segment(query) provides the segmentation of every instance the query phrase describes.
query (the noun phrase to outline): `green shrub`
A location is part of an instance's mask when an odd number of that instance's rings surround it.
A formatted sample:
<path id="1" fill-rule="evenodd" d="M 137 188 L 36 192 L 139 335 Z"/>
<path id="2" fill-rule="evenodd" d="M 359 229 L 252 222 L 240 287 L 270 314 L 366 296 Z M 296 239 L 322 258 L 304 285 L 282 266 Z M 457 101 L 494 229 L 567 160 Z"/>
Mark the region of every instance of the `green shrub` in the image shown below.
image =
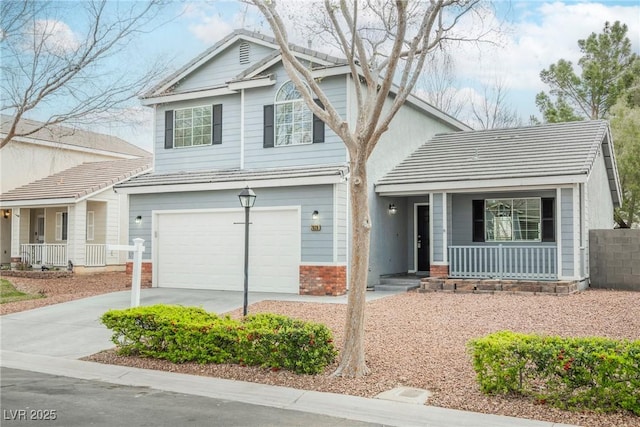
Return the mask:
<path id="1" fill-rule="evenodd" d="M 279 369 L 283 368 L 299 373 L 313 374 L 321 372 L 325 366 L 333 362 L 336 356 L 336 352 L 332 342 L 332 335 L 329 329 L 324 325 L 292 319 L 284 316 L 272 314 L 257 314 L 248 317 L 243 323 L 243 327 L 239 331 L 238 353 L 237 354 L 239 363 Z"/>
<path id="2" fill-rule="evenodd" d="M 520 334 L 507 331 L 501 331 L 469 342 L 474 367 L 482 391 L 486 393 L 515 393 L 535 398 L 540 403 L 548 403 L 564 409 L 588 409 L 605 412 L 628 410 L 640 416 L 640 340 L 630 341 L 601 338 L 567 338 Z"/>
<path id="3" fill-rule="evenodd" d="M 141 356 L 165 359 L 177 363 L 192 361 L 203 363 L 240 363 L 246 365 L 255 365 L 276 369 L 285 369 L 300 373 L 319 373 L 335 359 L 336 354 L 330 330 L 324 325 L 301 321 L 274 314 L 261 314 L 250 316 L 242 321 L 231 320 L 228 316 L 223 318 L 199 308 L 163 305 L 157 305 L 121 310 L 110 310 L 101 317 L 103 324 L 113 331 L 112 341 L 118 346 L 120 354 Z"/>
<path id="4" fill-rule="evenodd" d="M 221 318 L 200 308 L 165 305 L 155 305 L 121 310 L 110 310 L 101 317 L 103 324 L 114 331 L 112 340 L 119 348 L 120 354 L 135 355 L 165 359 L 178 363 L 190 361 L 221 363 L 232 361 L 232 351 L 236 341 L 235 322 L 228 318 Z"/>

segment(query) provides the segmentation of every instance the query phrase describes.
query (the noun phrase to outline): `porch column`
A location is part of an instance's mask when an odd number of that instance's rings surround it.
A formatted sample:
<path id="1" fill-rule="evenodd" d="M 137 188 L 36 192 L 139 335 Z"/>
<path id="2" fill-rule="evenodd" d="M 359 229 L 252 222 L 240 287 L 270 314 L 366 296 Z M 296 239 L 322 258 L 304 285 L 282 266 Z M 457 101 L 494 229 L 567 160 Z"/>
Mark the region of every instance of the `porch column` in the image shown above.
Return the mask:
<path id="1" fill-rule="evenodd" d="M 431 247 L 432 258 L 430 264 L 430 277 L 447 277 L 449 272 L 447 249 L 448 245 L 447 240 L 447 197 L 446 193 L 432 193 L 430 197 L 431 223 L 432 249 Z"/>
<path id="2" fill-rule="evenodd" d="M 12 262 L 18 262 L 17 258 L 21 257 L 20 252 L 20 248 L 21 238 L 20 234 L 21 228 L 21 216 L 26 213 L 28 215 L 28 209 L 13 208 L 11 215 L 11 241 L 10 245 L 11 249 L 11 254 Z M 25 220 L 28 224 L 28 217 L 25 218 Z"/>
<path id="3" fill-rule="evenodd" d="M 85 266 L 86 248 L 86 217 L 87 205 L 85 200 L 72 206 L 68 206 L 68 225 L 67 248 L 67 258 L 76 266 Z"/>

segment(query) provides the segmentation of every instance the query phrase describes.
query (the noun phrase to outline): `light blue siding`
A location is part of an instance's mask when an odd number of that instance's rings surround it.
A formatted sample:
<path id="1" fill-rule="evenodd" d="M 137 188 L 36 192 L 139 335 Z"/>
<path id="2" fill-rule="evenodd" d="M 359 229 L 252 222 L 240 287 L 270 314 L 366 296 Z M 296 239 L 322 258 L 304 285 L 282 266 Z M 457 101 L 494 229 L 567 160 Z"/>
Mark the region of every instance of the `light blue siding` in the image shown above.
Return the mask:
<path id="1" fill-rule="evenodd" d="M 325 142 L 321 143 L 267 148 L 263 148 L 263 107 L 274 103 L 275 95 L 278 89 L 289 79 L 282 66 L 278 64 L 272 71 L 277 75 L 277 83 L 273 86 L 255 89 L 246 92 L 245 119 L 245 165 L 246 169 L 298 166 L 317 164 L 329 164 L 344 163 L 346 159 L 346 149 L 343 142 L 329 127 L 325 125 Z M 324 79 L 320 84 L 339 114 L 344 115 L 346 110 L 345 76 Z"/>
<path id="2" fill-rule="evenodd" d="M 301 206 L 301 246 L 302 262 L 333 262 L 333 185 L 318 185 L 316 186 L 272 188 L 255 189 L 257 196 L 255 207 Z M 152 211 L 194 209 L 239 208 L 238 194 L 240 190 L 225 190 L 223 191 L 206 191 L 175 193 L 149 194 L 135 194 L 130 196 L 130 208 L 129 221 L 130 239 L 142 238 L 147 242 L 151 242 L 152 232 Z M 315 232 L 310 230 L 312 220 L 311 215 L 314 210 L 318 210 L 320 214 L 321 231 Z M 151 252 L 148 248 L 144 255 L 144 259 L 151 259 Z M 135 224 L 134 220 L 139 214 L 142 218 L 141 224 Z"/>
<path id="3" fill-rule="evenodd" d="M 224 84 L 234 78 L 239 74 L 273 52 L 272 48 L 253 43 L 249 43 L 249 64 L 240 64 L 239 59 L 239 48 L 241 40 L 229 46 L 224 52 L 220 53 L 214 58 L 197 69 L 181 82 L 177 86 L 174 91 L 179 93 L 196 89 L 210 88 Z"/>
<path id="4" fill-rule="evenodd" d="M 450 228 L 451 234 L 451 238 L 450 245 L 459 246 L 482 244 L 481 242 L 473 242 L 472 225 L 472 200 L 504 198 L 521 198 L 534 197 L 555 198 L 556 194 L 554 190 L 541 190 L 543 191 L 521 192 L 486 193 L 452 194 L 452 204 L 448 214 L 451 216 L 451 224 Z M 544 245 L 555 245 L 555 243 L 546 243 L 545 241 Z M 512 244 L 522 244 L 522 242 L 515 242 Z M 502 243 L 506 245 L 513 243 L 507 242 Z M 493 241 L 486 244 L 493 244 Z"/>
<path id="5" fill-rule="evenodd" d="M 337 262 L 343 263 L 347 261 L 347 250 L 348 228 L 348 220 L 347 216 L 348 212 L 348 183 L 334 184 L 337 222 L 336 220 L 337 258 Z"/>
<path id="6" fill-rule="evenodd" d="M 443 193 L 433 193 L 433 199 L 431 226 L 433 231 L 431 244 L 433 249 L 433 262 L 444 262 L 443 253 L 443 247 L 442 230 L 444 229 L 443 206 Z"/>
<path id="7" fill-rule="evenodd" d="M 573 212 L 573 189 L 569 188 L 562 188 L 561 193 L 560 213 L 561 219 L 561 231 L 562 253 L 562 274 L 565 276 L 574 276 L 574 238 L 573 227 L 574 223 Z"/>
<path id="8" fill-rule="evenodd" d="M 212 97 L 195 100 L 176 102 L 159 107 L 156 112 L 155 131 L 156 135 L 155 148 L 155 163 L 154 172 L 158 174 L 198 170 L 240 168 L 240 96 L 230 96 Z M 165 111 L 213 104 L 223 104 L 222 144 L 214 145 L 165 149 L 164 144 Z"/>
<path id="9" fill-rule="evenodd" d="M 236 94 L 163 104 L 156 109 L 155 132 L 155 173 L 168 173 L 192 170 L 221 169 L 237 169 L 241 167 L 240 115 L 241 111 L 240 94 Z M 277 75 L 277 82 L 274 86 L 245 90 L 245 169 L 270 168 L 344 163 L 346 159 L 346 149 L 341 139 L 325 125 L 325 142 L 306 145 L 267 148 L 263 147 L 263 106 L 273 104 L 276 91 L 288 78 L 284 70 L 280 65 L 273 70 Z M 165 111 L 197 106 L 223 104 L 222 135 L 222 144 L 209 146 L 164 149 Z M 326 78 L 321 84 L 339 113 L 344 114 L 346 108 L 345 77 Z"/>

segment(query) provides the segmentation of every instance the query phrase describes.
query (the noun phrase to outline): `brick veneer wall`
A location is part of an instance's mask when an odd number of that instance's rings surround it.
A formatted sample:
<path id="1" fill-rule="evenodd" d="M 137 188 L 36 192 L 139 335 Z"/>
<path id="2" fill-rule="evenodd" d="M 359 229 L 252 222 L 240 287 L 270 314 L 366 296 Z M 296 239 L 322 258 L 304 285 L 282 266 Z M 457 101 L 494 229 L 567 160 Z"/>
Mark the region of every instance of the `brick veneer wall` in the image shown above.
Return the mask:
<path id="1" fill-rule="evenodd" d="M 313 295 L 317 296 L 326 295 L 330 295 L 334 296 L 346 294 L 346 266 L 329 266 L 301 265 L 299 270 L 300 272 L 300 295 Z"/>
<path id="2" fill-rule="evenodd" d="M 449 270 L 449 266 L 447 265 L 430 265 L 430 277 L 436 277 L 447 278 L 448 276 Z"/>
<path id="3" fill-rule="evenodd" d="M 141 269 L 141 284 L 145 284 L 150 285 L 152 282 L 152 262 L 142 262 Z M 126 262 L 126 274 L 132 275 L 133 269 L 133 262 Z"/>

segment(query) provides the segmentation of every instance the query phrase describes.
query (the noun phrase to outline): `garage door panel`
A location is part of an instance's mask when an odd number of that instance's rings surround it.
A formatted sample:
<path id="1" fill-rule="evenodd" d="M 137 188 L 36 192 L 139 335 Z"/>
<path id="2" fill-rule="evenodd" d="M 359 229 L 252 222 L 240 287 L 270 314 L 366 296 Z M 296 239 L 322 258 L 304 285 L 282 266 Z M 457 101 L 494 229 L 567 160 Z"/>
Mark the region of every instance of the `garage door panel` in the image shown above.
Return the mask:
<path id="1" fill-rule="evenodd" d="M 158 240 L 157 244 L 158 286 L 224 290 L 242 290 L 244 281 L 244 211 L 229 211 L 189 212 L 158 214 L 157 218 Z M 300 252 L 300 220 L 298 211 L 294 209 L 260 210 L 255 208 L 251 213 L 249 260 L 249 281 L 250 291 L 280 292 L 298 293 Z"/>

